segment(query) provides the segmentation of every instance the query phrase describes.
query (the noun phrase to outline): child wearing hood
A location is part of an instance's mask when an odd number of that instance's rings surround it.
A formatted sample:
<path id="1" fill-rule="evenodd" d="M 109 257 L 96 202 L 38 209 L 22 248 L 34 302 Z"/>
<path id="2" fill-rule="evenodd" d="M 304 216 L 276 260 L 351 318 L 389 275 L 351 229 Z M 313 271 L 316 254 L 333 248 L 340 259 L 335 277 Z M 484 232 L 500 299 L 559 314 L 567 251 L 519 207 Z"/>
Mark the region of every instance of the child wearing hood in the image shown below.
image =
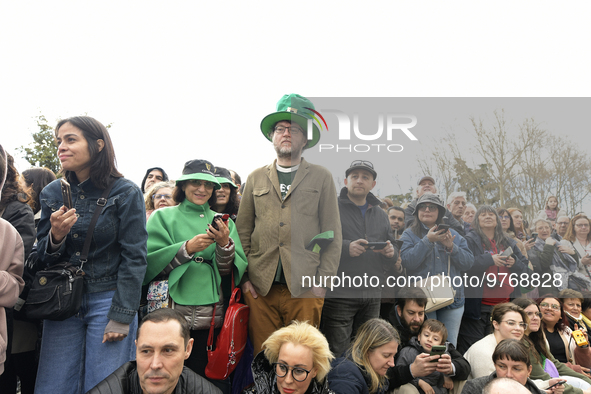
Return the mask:
<path id="1" fill-rule="evenodd" d="M 402 349 L 396 363 L 398 365 L 408 365 L 412 364 L 418 355 L 422 353 L 430 354 L 433 346 L 445 345 L 447 350 L 447 329 L 443 323 L 434 319 L 428 319 L 423 323 L 417 337 L 412 337 L 408 345 Z M 449 390 L 453 389 L 453 383 L 450 377 L 440 372 L 435 371 L 429 375 L 419 378 L 415 378 L 411 383 L 416 386 L 420 394 L 447 394 Z"/>

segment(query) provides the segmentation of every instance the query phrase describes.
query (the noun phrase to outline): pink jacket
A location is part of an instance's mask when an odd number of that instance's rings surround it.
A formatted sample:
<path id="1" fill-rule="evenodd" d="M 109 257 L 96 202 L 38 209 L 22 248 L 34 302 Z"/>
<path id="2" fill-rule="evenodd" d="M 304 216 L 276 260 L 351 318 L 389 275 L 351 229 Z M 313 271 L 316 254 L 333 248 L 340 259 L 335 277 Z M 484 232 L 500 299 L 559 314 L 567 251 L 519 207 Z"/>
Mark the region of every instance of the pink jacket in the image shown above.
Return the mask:
<path id="1" fill-rule="evenodd" d="M 24 286 L 24 282 L 22 278 L 24 263 L 24 249 L 22 240 L 16 229 L 9 223 L 3 219 L 0 219 L 0 323 L 0 375 L 4 370 L 4 363 L 6 358 L 7 342 L 7 325 L 5 308 L 10 308 L 14 306 L 18 299 L 18 297 Z"/>

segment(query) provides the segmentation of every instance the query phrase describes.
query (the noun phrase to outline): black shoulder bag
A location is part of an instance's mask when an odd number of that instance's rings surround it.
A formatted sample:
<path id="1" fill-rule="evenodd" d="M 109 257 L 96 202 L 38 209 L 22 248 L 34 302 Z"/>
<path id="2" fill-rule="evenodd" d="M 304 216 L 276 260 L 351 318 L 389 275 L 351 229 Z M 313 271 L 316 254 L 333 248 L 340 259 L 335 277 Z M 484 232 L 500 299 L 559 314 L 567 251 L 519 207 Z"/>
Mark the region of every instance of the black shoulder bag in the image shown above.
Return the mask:
<path id="1" fill-rule="evenodd" d="M 84 290 L 84 276 L 83 265 L 87 260 L 94 229 L 101 213 L 107 202 L 108 196 L 115 182 L 113 179 L 97 202 L 97 207 L 92 218 L 80 258 L 81 266 L 77 267 L 66 261 L 53 265 L 37 272 L 26 300 L 25 307 L 26 316 L 30 319 L 43 319 L 55 321 L 62 321 L 76 314 L 80 308 Z"/>

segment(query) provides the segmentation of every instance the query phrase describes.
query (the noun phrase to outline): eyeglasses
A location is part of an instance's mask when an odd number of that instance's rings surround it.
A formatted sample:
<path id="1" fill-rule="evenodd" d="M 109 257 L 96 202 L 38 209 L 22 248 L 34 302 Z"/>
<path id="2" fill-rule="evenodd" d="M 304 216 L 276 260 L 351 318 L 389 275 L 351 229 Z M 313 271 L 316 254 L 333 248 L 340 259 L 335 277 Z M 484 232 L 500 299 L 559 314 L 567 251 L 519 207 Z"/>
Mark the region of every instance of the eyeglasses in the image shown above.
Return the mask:
<path id="1" fill-rule="evenodd" d="M 194 186 L 199 187 L 203 186 L 207 189 L 213 189 L 215 185 L 212 182 L 194 179 L 190 179 L 192 180 L 188 180 L 188 183 Z"/>
<path id="2" fill-rule="evenodd" d="M 575 224 L 575 226 L 580 228 L 583 227 L 589 227 L 589 224 L 588 223 L 585 223 L 581 224 Z"/>
<path id="3" fill-rule="evenodd" d="M 291 370 L 293 379 L 298 382 L 302 382 L 306 380 L 310 371 L 299 367 L 293 367 L 286 365 L 282 363 L 273 363 L 274 370 L 275 374 L 279 377 L 285 377 L 290 369 Z"/>
<path id="4" fill-rule="evenodd" d="M 506 216 L 499 216 L 501 220 L 510 220 L 511 217 L 509 216 L 504 215 Z"/>
<path id="5" fill-rule="evenodd" d="M 154 194 L 153 196 L 152 194 L 152 199 L 155 200 L 159 200 L 161 199 L 168 200 L 172 199 L 172 195 L 170 194 Z"/>
<path id="6" fill-rule="evenodd" d="M 560 310 L 560 305 L 558 304 L 550 304 L 546 302 L 543 302 L 539 304 L 540 308 L 547 309 Z"/>
<path id="7" fill-rule="evenodd" d="M 368 161 L 360 160 L 356 160 L 351 163 L 350 167 L 359 166 L 364 166 L 374 169 L 374 167 L 372 163 Z"/>
<path id="8" fill-rule="evenodd" d="M 568 222 L 557 222 L 556 224 L 560 226 L 566 226 L 570 223 Z"/>
<path id="9" fill-rule="evenodd" d="M 542 317 L 542 313 L 540 312 L 527 312 L 527 315 L 530 319 L 534 317 L 535 316 L 536 316 L 541 319 Z"/>
<path id="10" fill-rule="evenodd" d="M 515 327 L 517 325 L 524 330 L 527 329 L 527 323 L 521 322 L 517 322 L 513 320 L 508 320 L 506 321 L 502 321 L 500 322 L 504 322 L 511 327 Z"/>
<path id="11" fill-rule="evenodd" d="M 570 308 L 574 308 L 581 309 L 581 304 L 575 303 L 565 303 L 564 305 Z"/>
<path id="12" fill-rule="evenodd" d="M 293 134 L 294 132 L 298 132 L 303 134 L 305 132 L 300 127 L 291 125 L 293 126 L 288 127 L 280 126 L 275 127 L 274 131 L 280 134 L 284 134 L 284 133 L 286 130 L 290 132 L 290 134 Z"/>
<path id="13" fill-rule="evenodd" d="M 418 207 L 419 211 L 425 211 L 427 210 L 432 211 L 436 211 L 438 210 L 438 206 L 434 204 L 423 204 Z"/>

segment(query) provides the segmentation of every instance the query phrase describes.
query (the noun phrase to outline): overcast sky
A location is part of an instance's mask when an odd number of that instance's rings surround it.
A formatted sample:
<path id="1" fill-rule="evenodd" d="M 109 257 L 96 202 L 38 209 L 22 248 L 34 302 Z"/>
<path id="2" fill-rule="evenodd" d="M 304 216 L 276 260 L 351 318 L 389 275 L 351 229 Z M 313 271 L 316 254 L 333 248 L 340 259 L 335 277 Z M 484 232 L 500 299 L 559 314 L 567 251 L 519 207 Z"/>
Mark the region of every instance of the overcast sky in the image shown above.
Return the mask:
<path id="1" fill-rule="evenodd" d="M 163 166 L 172 178 L 178 177 L 186 160 L 203 157 L 218 165 L 236 170 L 245 178 L 254 169 L 271 162 L 275 156 L 271 146 L 258 130 L 261 118 L 274 111 L 276 102 L 286 92 L 315 97 L 589 97 L 591 84 L 589 46 L 591 5 L 587 2 L 494 1 L 348 2 L 339 1 L 269 2 L 126 1 L 122 2 L 56 1 L 0 2 L 1 97 L 4 128 L 0 140 L 7 150 L 17 156 L 16 147 L 31 142 L 30 133 L 36 130 L 33 117 L 42 112 L 53 125 L 60 118 L 87 113 L 105 124 L 112 123 L 111 133 L 121 172 L 139 184 L 147 167 Z M 586 123 L 568 129 L 568 134 L 589 146 Z M 413 156 L 398 156 L 407 162 L 406 172 L 414 167 Z M 17 157 L 19 171 L 30 167 Z M 399 193 L 403 190 L 389 190 L 381 194 Z"/>

